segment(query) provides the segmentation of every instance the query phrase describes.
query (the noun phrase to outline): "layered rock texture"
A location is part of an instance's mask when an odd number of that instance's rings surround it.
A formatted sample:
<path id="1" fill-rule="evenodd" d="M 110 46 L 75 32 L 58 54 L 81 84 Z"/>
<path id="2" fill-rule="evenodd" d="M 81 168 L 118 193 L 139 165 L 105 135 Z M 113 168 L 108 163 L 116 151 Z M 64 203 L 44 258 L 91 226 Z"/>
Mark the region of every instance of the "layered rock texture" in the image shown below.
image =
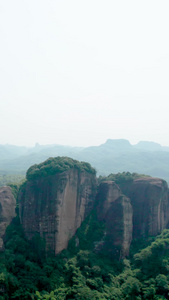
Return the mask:
<path id="1" fill-rule="evenodd" d="M 95 174 L 91 174 L 88 172 L 74 167 L 63 172 L 27 181 L 26 185 L 22 190 L 20 194 L 20 216 L 23 227 L 27 237 L 30 239 L 36 234 L 40 234 L 41 237 L 45 239 L 48 250 L 52 250 L 56 254 L 66 248 L 70 239 L 75 233 L 85 218 L 90 212 L 92 210 L 95 198 L 96 188 L 96 179 Z"/>
<path id="2" fill-rule="evenodd" d="M 120 182 L 118 186 L 114 181 L 102 181 L 99 186 L 96 193 L 97 182 L 94 169 L 88 164 L 78 162 L 69 158 L 51 158 L 41 164 L 32 166 L 27 173 L 27 180 L 21 190 L 19 195 L 20 211 L 20 217 L 26 236 L 30 239 L 37 234 L 46 240 L 46 248 L 57 254 L 67 247 L 69 241 L 75 234 L 77 230 L 85 219 L 93 210 L 96 212 L 97 220 L 104 223 L 105 227 L 103 240 L 96 244 L 119 257 L 123 257 L 129 254 L 130 245 L 133 238 L 145 238 L 159 234 L 163 229 L 168 227 L 169 221 L 169 206 L 168 187 L 165 181 L 157 178 L 143 177 Z"/>
<path id="3" fill-rule="evenodd" d="M 167 228 L 169 220 L 169 203 L 168 188 L 167 183 L 163 180 L 158 178 L 144 177 L 133 181 L 133 183 L 125 187 L 124 191 L 131 200 L 131 202 L 133 209 L 133 238 L 146 237 L 151 236 L 155 236 L 160 233 L 163 229 Z"/>
<path id="4" fill-rule="evenodd" d="M 105 242 L 103 247 L 109 249 L 109 251 L 118 256 L 123 257 L 129 254 L 129 250 L 132 237 L 133 226 L 132 222 L 133 212 L 131 204 L 129 198 L 122 194 L 120 188 L 112 181 L 106 181 L 100 184 L 98 193 L 97 198 L 97 215 L 99 220 L 105 222 Z"/>
<path id="5" fill-rule="evenodd" d="M 16 201 L 13 195 L 10 187 L 5 186 L 0 188 L 0 251 L 3 250 L 3 237 L 5 233 L 7 227 L 15 216 L 15 213 Z"/>

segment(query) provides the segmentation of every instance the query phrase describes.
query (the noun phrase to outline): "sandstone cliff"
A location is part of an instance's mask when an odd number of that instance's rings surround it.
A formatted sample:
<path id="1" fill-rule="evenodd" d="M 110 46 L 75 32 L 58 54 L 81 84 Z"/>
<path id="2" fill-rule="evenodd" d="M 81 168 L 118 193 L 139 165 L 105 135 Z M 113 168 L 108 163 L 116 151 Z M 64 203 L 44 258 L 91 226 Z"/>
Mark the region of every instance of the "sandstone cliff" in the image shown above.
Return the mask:
<path id="1" fill-rule="evenodd" d="M 30 240 L 36 233 L 45 239 L 48 250 L 52 250 L 56 254 L 66 248 L 70 239 L 75 233 L 77 229 L 85 218 L 93 208 L 96 190 L 96 179 L 95 175 L 84 170 L 85 169 L 80 170 L 75 167 L 71 167 L 66 171 L 48 176 L 35 178 L 28 180 L 25 186 L 20 193 L 20 218 L 26 235 Z"/>
<path id="2" fill-rule="evenodd" d="M 10 187 L 5 186 L 0 188 L 0 250 L 4 249 L 3 248 L 3 237 L 5 233 L 7 227 L 15 216 L 16 201 L 13 195 Z"/>
<path id="3" fill-rule="evenodd" d="M 133 213 L 131 204 L 130 199 L 123 195 L 119 187 L 112 181 L 105 181 L 100 184 L 96 200 L 97 202 L 97 215 L 99 220 L 105 222 L 105 242 L 103 247 L 108 249 L 110 253 L 111 252 L 119 257 L 123 257 L 129 254 L 129 250 L 132 237 L 132 231 L 133 227 L 132 222 Z"/>
<path id="4" fill-rule="evenodd" d="M 96 210 L 97 219 L 105 224 L 104 236 L 102 241 L 97 241 L 98 246 L 120 257 L 128 255 L 131 242 L 133 238 L 146 238 L 150 236 L 155 236 L 168 226 L 169 220 L 169 206 L 168 187 L 166 182 L 162 179 L 147 177 L 143 177 L 133 180 L 132 176 L 129 180 L 120 182 L 119 186 L 113 181 L 104 181 L 100 183 L 96 196 L 96 178 L 94 169 L 87 163 L 81 163 L 69 158 L 61 158 L 51 158 L 41 164 L 32 166 L 27 173 L 27 180 L 21 190 L 19 195 L 20 217 L 26 236 L 30 239 L 38 233 L 46 242 L 46 249 L 58 253 L 67 247 L 69 241 L 75 234 L 77 230 L 85 219 L 93 209 Z"/>
<path id="5" fill-rule="evenodd" d="M 163 229 L 167 228 L 169 220 L 169 205 L 168 188 L 167 184 L 164 180 L 157 178 L 146 177 L 142 177 L 133 181 L 130 185 L 124 185 L 122 189 L 125 194 L 131 199 L 131 203 L 133 208 L 133 238 L 146 237 L 151 236 L 155 236 L 160 233 Z"/>

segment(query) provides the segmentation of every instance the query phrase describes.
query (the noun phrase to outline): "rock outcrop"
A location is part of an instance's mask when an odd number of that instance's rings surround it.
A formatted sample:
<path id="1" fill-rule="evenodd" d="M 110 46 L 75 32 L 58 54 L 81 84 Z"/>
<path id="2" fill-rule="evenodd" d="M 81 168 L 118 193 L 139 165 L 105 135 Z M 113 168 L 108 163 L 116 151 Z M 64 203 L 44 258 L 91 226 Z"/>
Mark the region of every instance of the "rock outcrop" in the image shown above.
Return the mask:
<path id="1" fill-rule="evenodd" d="M 96 179 L 95 174 L 91 174 L 83 170 L 81 171 L 76 168 L 70 168 L 69 170 L 56 174 L 38 178 L 36 179 L 28 180 L 25 186 L 21 191 L 19 198 L 20 198 L 20 218 L 26 235 L 28 239 L 31 239 L 34 235 L 39 234 L 46 242 L 47 249 L 55 252 L 55 255 L 66 248 L 70 239 L 75 233 L 80 226 L 82 222 L 92 209 L 94 203 L 96 191 Z"/>
<path id="2" fill-rule="evenodd" d="M 169 221 L 169 205 L 168 188 L 167 184 L 164 180 L 157 178 L 146 177 L 142 177 L 133 181 L 134 182 L 125 188 L 123 188 L 123 192 L 126 192 L 127 196 L 131 199 L 131 203 L 133 208 L 133 238 L 147 237 L 151 236 L 155 236 L 161 232 L 162 230 L 166 228 Z"/>
<path id="3" fill-rule="evenodd" d="M 0 188 L 0 251 L 3 250 L 3 237 L 5 233 L 7 227 L 15 216 L 16 201 L 13 195 L 10 187 L 5 186 Z"/>
<path id="4" fill-rule="evenodd" d="M 97 213 L 98 219 L 104 221 L 106 225 L 106 232 L 105 245 L 116 253 L 120 252 L 120 256 L 124 256 L 128 255 L 131 241 L 137 238 L 146 238 L 160 234 L 162 230 L 169 227 L 169 196 L 167 183 L 163 180 L 158 178 L 142 177 L 132 181 L 118 185 L 111 181 L 106 181 L 101 183 L 98 191 L 97 200 Z"/>
<path id="5" fill-rule="evenodd" d="M 132 237 L 132 228 L 133 230 L 132 219 L 133 213 L 131 204 L 129 198 L 122 194 L 120 188 L 112 181 L 105 181 L 100 184 L 96 200 L 97 200 L 97 216 L 99 220 L 105 222 L 105 241 L 102 248 L 108 249 L 112 253 L 119 257 L 123 257 L 129 254 L 129 250 Z"/>
<path id="6" fill-rule="evenodd" d="M 37 234 L 41 236 L 46 242 L 46 249 L 52 251 L 56 254 L 67 248 L 69 240 L 74 236 L 77 230 L 85 219 L 93 209 L 96 210 L 97 220 L 103 222 L 105 226 L 104 236 L 102 241 L 98 241 L 96 249 L 103 249 L 119 257 L 123 257 L 129 254 L 130 245 L 133 238 L 145 238 L 159 234 L 164 229 L 168 227 L 169 221 L 169 200 L 167 183 L 162 179 L 147 177 L 141 177 L 134 180 L 131 175 L 128 180 L 124 179 L 119 181 L 119 187 L 113 180 L 100 182 L 96 196 L 96 189 L 97 185 L 96 180 L 95 171 L 89 164 L 64 157 L 59 158 L 51 158 L 41 164 L 32 166 L 27 173 L 27 180 L 20 192 L 19 198 L 20 214 L 20 219 L 27 238 L 30 239 Z"/>

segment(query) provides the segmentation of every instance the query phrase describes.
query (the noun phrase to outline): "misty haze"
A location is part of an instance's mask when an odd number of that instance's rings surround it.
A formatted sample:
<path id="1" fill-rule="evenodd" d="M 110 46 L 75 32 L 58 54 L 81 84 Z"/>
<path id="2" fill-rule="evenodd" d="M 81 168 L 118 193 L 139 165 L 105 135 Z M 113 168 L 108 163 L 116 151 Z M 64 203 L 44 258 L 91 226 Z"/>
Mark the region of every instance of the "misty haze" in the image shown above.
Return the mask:
<path id="1" fill-rule="evenodd" d="M 168 116 L 169 104 L 169 41 L 168 37 L 169 20 L 168 16 L 169 4 L 167 0 L 133 1 L 90 0 L 83 1 L 7 0 L 0 3 L 0 145 L 0 300 L 65 300 L 69 299 L 84 300 L 139 300 L 143 299 L 162 300 L 169 299 L 169 120 Z"/>

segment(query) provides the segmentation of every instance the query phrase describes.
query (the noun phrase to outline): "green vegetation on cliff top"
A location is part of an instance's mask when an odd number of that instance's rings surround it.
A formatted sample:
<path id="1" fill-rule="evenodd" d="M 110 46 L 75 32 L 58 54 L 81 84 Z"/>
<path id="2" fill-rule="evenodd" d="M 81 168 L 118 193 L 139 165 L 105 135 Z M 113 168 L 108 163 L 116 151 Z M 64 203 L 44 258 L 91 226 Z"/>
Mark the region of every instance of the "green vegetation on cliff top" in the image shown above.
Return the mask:
<path id="1" fill-rule="evenodd" d="M 131 182 L 139 178 L 147 177 L 151 177 L 148 175 L 140 174 L 136 173 L 124 172 L 115 174 L 112 173 L 107 176 L 99 176 L 99 182 L 106 181 L 113 181 L 117 184 L 119 184 Z"/>
<path id="2" fill-rule="evenodd" d="M 75 168 L 81 171 L 85 171 L 91 174 L 96 174 L 96 172 L 94 168 L 92 168 L 90 164 L 85 162 L 80 162 L 76 160 L 72 159 L 68 157 L 63 157 L 57 156 L 59 157 L 52 157 L 48 159 L 42 163 L 38 164 L 36 164 L 30 167 L 27 172 L 26 175 L 27 180 L 31 180 L 36 179 L 40 177 L 45 177 L 51 175 L 58 174 L 56 173 L 61 173 L 70 169 Z"/>

